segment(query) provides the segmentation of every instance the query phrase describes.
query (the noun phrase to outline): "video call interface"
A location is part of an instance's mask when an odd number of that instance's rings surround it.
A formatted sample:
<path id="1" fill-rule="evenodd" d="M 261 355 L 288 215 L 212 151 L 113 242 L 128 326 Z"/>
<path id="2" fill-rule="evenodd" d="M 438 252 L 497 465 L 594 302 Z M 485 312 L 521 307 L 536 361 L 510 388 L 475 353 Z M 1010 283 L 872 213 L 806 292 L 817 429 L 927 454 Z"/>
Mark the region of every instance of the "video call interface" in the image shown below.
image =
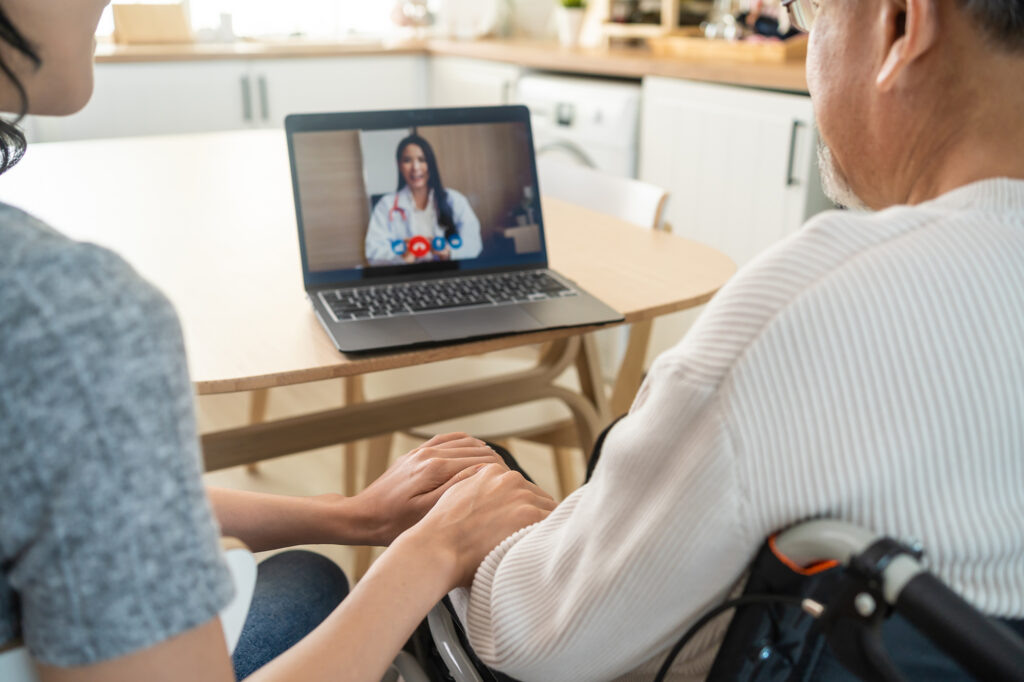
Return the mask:
<path id="1" fill-rule="evenodd" d="M 522 122 L 506 122 L 376 130 L 315 131 L 294 133 L 293 145 L 307 263 L 310 273 L 466 261 L 480 267 L 515 262 L 543 250 L 535 182 L 526 127 Z"/>

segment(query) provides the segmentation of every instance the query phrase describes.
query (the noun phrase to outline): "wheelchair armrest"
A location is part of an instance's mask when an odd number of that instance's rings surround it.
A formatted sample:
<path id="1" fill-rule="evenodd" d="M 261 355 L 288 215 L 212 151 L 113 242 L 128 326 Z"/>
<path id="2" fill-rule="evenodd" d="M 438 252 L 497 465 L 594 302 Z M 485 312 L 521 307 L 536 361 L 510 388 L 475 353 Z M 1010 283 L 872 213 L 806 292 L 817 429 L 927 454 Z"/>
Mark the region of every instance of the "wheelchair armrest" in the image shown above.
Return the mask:
<path id="1" fill-rule="evenodd" d="M 437 603 L 429 613 L 427 619 L 433 641 L 450 674 L 455 682 L 483 682 L 469 656 L 462 646 L 461 641 L 450 613 L 443 603 Z"/>

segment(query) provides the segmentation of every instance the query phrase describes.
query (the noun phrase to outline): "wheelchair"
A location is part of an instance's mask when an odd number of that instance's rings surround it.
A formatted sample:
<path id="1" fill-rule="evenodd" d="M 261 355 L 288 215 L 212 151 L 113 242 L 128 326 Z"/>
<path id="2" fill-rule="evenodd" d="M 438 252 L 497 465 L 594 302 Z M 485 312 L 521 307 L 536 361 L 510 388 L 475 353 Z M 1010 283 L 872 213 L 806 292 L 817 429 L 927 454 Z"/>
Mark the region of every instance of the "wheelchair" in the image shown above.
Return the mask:
<path id="1" fill-rule="evenodd" d="M 767 540 L 754 561 L 743 594 L 708 611 L 684 634 L 668 654 L 654 681 L 663 680 L 677 655 L 702 626 L 724 611 L 737 609 L 707 679 L 711 681 L 740 680 L 751 682 L 820 679 L 820 675 L 808 676 L 826 646 L 848 678 L 887 682 L 903 680 L 903 674 L 891 659 L 883 640 L 883 626 L 894 616 L 907 622 L 909 629 L 957 663 L 965 673 L 982 680 L 1024 682 L 1024 634 L 980 613 L 921 566 L 922 548 L 912 547 L 848 523 L 821 519 L 801 523 Z M 477 667 L 448 608 L 442 602 L 428 615 L 429 635 L 435 650 L 431 657 L 443 661 L 441 676 L 427 674 L 419 664 L 427 661 L 406 660 L 406 669 L 392 668 L 392 680 L 400 674 L 408 682 L 444 679 L 456 682 L 485 682 L 494 676 Z M 912 679 L 933 679 L 920 673 Z"/>

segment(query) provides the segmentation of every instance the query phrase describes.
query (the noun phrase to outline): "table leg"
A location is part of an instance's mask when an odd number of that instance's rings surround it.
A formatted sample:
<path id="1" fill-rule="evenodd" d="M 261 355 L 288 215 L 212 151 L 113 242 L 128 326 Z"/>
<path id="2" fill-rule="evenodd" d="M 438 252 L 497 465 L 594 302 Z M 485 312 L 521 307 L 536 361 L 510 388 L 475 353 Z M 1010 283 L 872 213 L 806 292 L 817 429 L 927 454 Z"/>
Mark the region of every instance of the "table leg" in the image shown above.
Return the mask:
<path id="1" fill-rule="evenodd" d="M 576 368 L 579 378 L 582 394 L 588 398 L 602 420 L 607 420 L 610 416 L 610 411 L 608 399 L 600 364 L 600 357 L 595 338 L 593 334 L 585 334 L 581 340 L 581 349 L 576 358 Z"/>
<path id="2" fill-rule="evenodd" d="M 259 389 L 254 391 L 250 392 L 249 424 L 261 423 L 265 420 L 269 394 L 269 389 Z M 258 464 L 253 462 L 248 464 L 246 468 L 248 473 L 253 474 L 258 473 Z"/>
<path id="3" fill-rule="evenodd" d="M 648 320 L 631 325 L 627 347 L 620 366 L 612 392 L 610 402 L 611 417 L 616 417 L 627 413 L 643 380 L 644 370 L 652 333 L 653 322 Z"/>
<path id="4" fill-rule="evenodd" d="M 351 497 L 359 492 L 359 478 L 358 474 L 359 464 L 359 442 L 353 441 L 343 444 L 343 459 L 344 465 L 343 490 L 346 497 Z M 343 378 L 344 406 L 364 402 L 365 398 L 363 380 L 361 376 Z"/>

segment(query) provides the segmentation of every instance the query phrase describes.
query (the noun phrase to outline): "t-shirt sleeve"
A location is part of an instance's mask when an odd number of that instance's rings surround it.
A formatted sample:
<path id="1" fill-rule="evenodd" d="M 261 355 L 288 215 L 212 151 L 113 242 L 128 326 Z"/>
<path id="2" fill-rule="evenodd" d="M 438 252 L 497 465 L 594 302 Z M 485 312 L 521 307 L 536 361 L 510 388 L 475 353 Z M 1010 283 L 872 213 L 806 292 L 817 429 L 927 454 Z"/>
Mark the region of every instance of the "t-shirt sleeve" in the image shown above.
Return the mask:
<path id="1" fill-rule="evenodd" d="M 6 292 L 0 295 L 0 325 L 4 330 L 0 404 L 0 543 L 3 574 L 19 605 L 21 634 L 33 659 L 56 666 L 91 664 L 145 648 L 213 619 L 231 597 L 232 585 L 218 545 L 218 532 L 203 488 L 191 384 L 187 372 L 181 331 L 171 304 L 117 256 L 96 246 L 65 242 L 39 250 L 4 278 Z"/>

